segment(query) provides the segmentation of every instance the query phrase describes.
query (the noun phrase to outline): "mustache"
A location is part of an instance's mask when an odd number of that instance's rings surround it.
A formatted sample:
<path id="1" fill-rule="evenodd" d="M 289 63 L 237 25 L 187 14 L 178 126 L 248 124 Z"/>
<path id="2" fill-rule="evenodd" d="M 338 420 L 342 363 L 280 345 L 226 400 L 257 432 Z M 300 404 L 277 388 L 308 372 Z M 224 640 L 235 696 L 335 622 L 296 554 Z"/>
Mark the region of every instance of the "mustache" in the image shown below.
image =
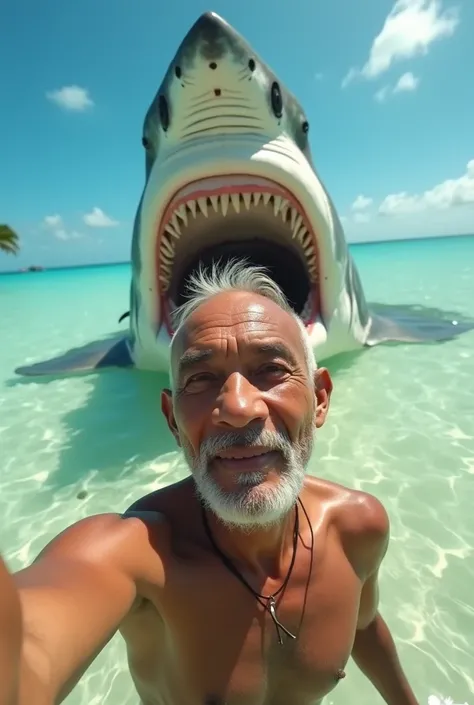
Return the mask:
<path id="1" fill-rule="evenodd" d="M 243 448 L 257 445 L 266 447 L 271 451 L 275 451 L 280 452 L 286 459 L 291 453 L 291 442 L 287 433 L 281 430 L 271 431 L 265 429 L 248 428 L 238 431 L 229 431 L 222 434 L 205 439 L 201 445 L 199 454 L 201 458 L 209 462 L 218 454 L 225 450 L 238 447 Z"/>

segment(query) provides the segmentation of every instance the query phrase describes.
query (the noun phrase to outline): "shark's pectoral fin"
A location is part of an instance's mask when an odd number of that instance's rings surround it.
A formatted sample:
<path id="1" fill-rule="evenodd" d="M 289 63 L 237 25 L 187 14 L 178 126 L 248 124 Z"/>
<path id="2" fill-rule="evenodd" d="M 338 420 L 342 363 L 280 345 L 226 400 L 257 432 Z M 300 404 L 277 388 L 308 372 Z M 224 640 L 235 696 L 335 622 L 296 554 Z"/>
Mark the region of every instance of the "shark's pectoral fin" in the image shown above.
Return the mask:
<path id="1" fill-rule="evenodd" d="M 371 322 L 369 335 L 365 345 L 373 346 L 385 341 L 416 343 L 441 341 L 453 339 L 459 335 L 474 329 L 474 320 L 468 319 L 461 314 L 432 308 L 414 305 L 397 305 L 370 304 Z"/>
<path id="2" fill-rule="evenodd" d="M 106 339 L 92 342 L 84 346 L 72 349 L 60 356 L 49 360 L 20 367 L 15 370 L 17 374 L 25 376 L 59 376 L 83 373 L 108 367 L 128 367 L 133 366 L 126 337 L 115 335 Z"/>

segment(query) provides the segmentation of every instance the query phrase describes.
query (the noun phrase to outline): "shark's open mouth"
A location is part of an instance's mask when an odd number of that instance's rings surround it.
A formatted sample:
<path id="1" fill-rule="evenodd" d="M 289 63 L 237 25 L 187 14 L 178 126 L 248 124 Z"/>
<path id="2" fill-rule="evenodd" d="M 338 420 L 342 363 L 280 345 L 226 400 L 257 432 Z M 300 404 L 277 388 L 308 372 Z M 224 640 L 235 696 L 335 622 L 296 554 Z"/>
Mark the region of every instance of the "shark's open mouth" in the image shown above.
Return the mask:
<path id="1" fill-rule="evenodd" d="M 206 265 L 214 261 L 244 256 L 251 263 L 266 267 L 272 277 L 281 287 L 290 303 L 308 326 L 313 323 L 320 312 L 320 300 L 317 238 L 303 209 L 294 196 L 277 183 L 262 178 L 247 176 L 206 178 L 189 184 L 174 195 L 164 213 L 159 229 L 157 241 L 157 269 L 165 323 L 171 333 L 170 312 L 184 301 L 186 294 L 186 279 L 199 264 Z"/>

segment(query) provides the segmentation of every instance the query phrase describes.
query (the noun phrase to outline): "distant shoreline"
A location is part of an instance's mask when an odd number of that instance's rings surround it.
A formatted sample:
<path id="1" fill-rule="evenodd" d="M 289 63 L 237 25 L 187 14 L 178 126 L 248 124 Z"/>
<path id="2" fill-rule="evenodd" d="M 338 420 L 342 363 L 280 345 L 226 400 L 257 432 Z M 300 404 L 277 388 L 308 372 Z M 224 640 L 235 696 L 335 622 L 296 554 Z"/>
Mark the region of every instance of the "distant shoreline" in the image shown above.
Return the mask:
<path id="1" fill-rule="evenodd" d="M 55 271 L 112 267 L 123 265 L 129 265 L 131 260 L 97 263 L 86 263 L 74 265 L 51 266 L 41 265 L 41 271 L 28 271 L 28 266 L 12 270 L 0 270 L 0 276 L 5 275 L 21 275 L 36 274 L 41 275 L 42 272 Z M 474 232 L 469 234 L 429 236 L 421 236 L 409 238 L 394 238 L 372 241 L 352 241 L 347 243 L 350 249 L 354 247 L 377 246 L 397 243 L 406 245 L 411 243 L 420 242 L 428 242 L 444 240 L 448 240 L 474 237 Z M 34 267 L 35 265 L 28 265 Z"/>

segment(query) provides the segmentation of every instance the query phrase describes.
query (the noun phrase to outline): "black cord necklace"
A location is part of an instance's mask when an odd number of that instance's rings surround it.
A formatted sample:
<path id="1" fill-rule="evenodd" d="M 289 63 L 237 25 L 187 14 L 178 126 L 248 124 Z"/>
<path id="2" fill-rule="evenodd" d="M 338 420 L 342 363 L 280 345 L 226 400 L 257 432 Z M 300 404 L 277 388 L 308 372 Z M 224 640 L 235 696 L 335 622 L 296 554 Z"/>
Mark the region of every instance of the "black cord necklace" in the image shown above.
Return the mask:
<path id="1" fill-rule="evenodd" d="M 282 584 L 279 589 L 269 596 L 263 595 L 255 591 L 241 574 L 231 561 L 221 550 L 216 543 L 210 529 L 206 513 L 204 507 L 201 505 L 204 527 L 208 538 L 213 548 L 223 563 L 232 574 L 248 589 L 261 605 L 265 609 L 269 612 L 273 620 L 277 633 L 279 644 L 283 645 L 282 631 L 292 639 L 296 639 L 296 636 L 283 626 L 276 616 L 276 603 L 275 599 L 286 587 L 291 576 L 296 557 L 299 532 L 299 515 L 298 504 L 295 504 L 295 520 L 293 532 L 293 554 L 287 574 Z M 300 499 L 297 500 L 305 511 Z"/>

